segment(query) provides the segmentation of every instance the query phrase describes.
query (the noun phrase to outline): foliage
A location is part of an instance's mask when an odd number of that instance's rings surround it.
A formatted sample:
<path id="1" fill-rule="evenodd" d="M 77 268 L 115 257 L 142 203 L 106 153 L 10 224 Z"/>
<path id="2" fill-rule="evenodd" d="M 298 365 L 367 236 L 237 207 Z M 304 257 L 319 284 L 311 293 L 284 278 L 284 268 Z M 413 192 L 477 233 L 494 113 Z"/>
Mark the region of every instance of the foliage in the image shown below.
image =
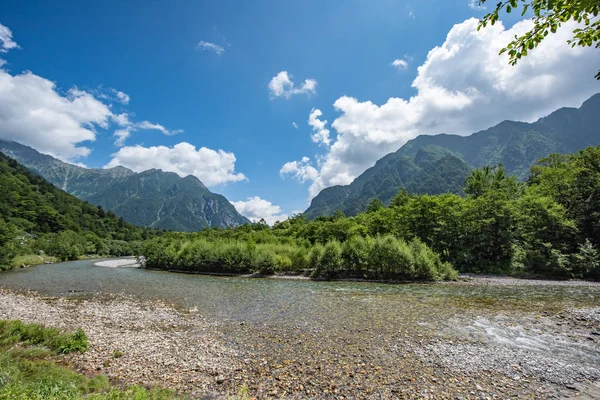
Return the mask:
<path id="1" fill-rule="evenodd" d="M 179 231 L 194 231 L 213 226 L 223 227 L 239 225 L 250 221 L 238 213 L 234 206 L 221 195 L 213 193 L 195 177 L 191 175 L 182 178 L 177 174 L 156 169 L 136 173 L 121 166 L 104 169 L 89 169 L 66 163 L 50 156 L 41 154 L 26 146 L 13 142 L 0 141 L 0 151 L 9 154 L 22 164 L 45 179 L 68 193 L 120 216 L 125 221 L 141 226 Z"/>
<path id="2" fill-rule="evenodd" d="M 600 96 L 594 94 L 578 108 L 563 108 L 533 123 L 506 121 L 483 131 L 467 136 L 443 134 L 437 135 L 421 135 L 409 141 L 395 152 L 386 155 L 348 185 L 337 185 L 322 190 L 312 201 L 304 216 L 309 220 L 332 215 L 339 209 L 350 217 L 366 211 L 369 205 L 375 198 L 393 207 L 401 205 L 405 202 L 408 193 L 436 195 L 449 194 L 464 196 L 465 181 L 472 169 L 502 164 L 503 175 L 515 176 L 520 181 L 527 180 L 532 165 L 548 154 L 574 152 L 592 145 L 600 144 L 597 128 L 600 124 Z M 500 173 L 499 167 L 487 173 Z M 346 240 L 338 237 L 340 241 Z"/>
<path id="3" fill-rule="evenodd" d="M 72 352 L 77 352 L 82 353 L 86 351 L 88 346 L 87 341 L 87 337 L 81 329 L 72 334 L 60 333 L 59 329 L 45 327 L 38 324 L 27 324 L 17 320 L 0 320 L 0 336 L 2 345 L 22 342 L 37 345 L 42 345 L 50 349 L 64 354 Z"/>
<path id="4" fill-rule="evenodd" d="M 334 238 L 322 244 L 306 245 L 304 241 L 297 239 L 293 242 L 281 243 L 282 238 L 278 239 L 272 236 L 270 243 L 261 243 L 247 242 L 214 236 L 215 231 L 211 230 L 196 234 L 169 234 L 147 241 L 141 250 L 146 267 L 150 268 L 201 273 L 253 273 L 270 274 L 284 272 L 302 272 L 307 269 L 312 269 L 312 277 L 320 279 L 328 279 L 350 277 L 375 279 L 422 280 L 455 279 L 457 273 L 425 244 L 416 239 L 408 243 L 391 235 L 375 238 L 354 236 L 342 244 Z M 281 230 L 271 229 L 272 234 Z"/>
<path id="5" fill-rule="evenodd" d="M 73 351 L 84 352 L 87 348 L 86 335 L 80 330 L 73 334 L 60 333 L 57 329 L 44 327 L 36 324 L 26 324 L 20 321 L 9 321 L 1 320 L 0 328 L 0 399 L 44 399 L 67 400 L 87 399 L 102 400 L 166 400 L 176 398 L 172 392 L 162 389 L 147 389 L 135 386 L 121 388 L 112 386 L 106 376 L 101 375 L 90 377 L 80 374 L 60 365 L 59 354 Z"/>
<path id="6" fill-rule="evenodd" d="M 473 170 L 465 180 L 464 197 L 453 194 L 431 195 L 415 195 L 401 189 L 388 207 L 377 203 L 367 212 L 348 217 L 338 213 L 332 217 L 320 217 L 310 222 L 301 214 L 270 228 L 261 224 L 251 224 L 229 229 L 213 229 L 191 234 L 169 234 L 147 241 L 140 250 L 150 268 L 199 272 L 244 273 L 258 272 L 269 273 L 312 270 L 312 276 L 320 279 L 349 278 L 425 280 L 456 279 L 456 269 L 466 272 L 546 276 L 565 278 L 598 278 L 600 273 L 600 146 L 588 148 L 572 155 L 552 155 L 541 160 L 531 168 L 531 176 L 527 182 L 520 182 L 499 166 Z"/>
<path id="7" fill-rule="evenodd" d="M 572 39 L 567 41 L 572 47 L 579 46 L 585 47 L 590 46 L 600 47 L 600 21 L 597 17 L 600 12 L 600 2 L 596 0 L 503 0 L 498 3 L 493 11 L 485 16 L 480 22 L 478 29 L 485 27 L 489 24 L 494 25 L 499 19 L 499 15 L 504 9 L 508 14 L 522 5 L 522 17 L 530 10 L 533 14 L 533 28 L 522 35 L 517 37 L 501 50 L 500 54 L 508 52 L 511 65 L 516 65 L 521 58 L 527 56 L 528 52 L 536 48 L 546 37 L 550 33 L 555 33 L 562 24 L 572 20 L 584 25 L 574 30 Z M 488 0 L 480 0 L 478 4 L 483 5 Z M 595 77 L 600 80 L 600 71 Z"/>
<path id="8" fill-rule="evenodd" d="M 80 200 L 58 189 L 24 168 L 15 161 L 0 153 L 0 185 L 3 189 L 0 194 L 0 265 L 5 268 L 23 264 L 35 264 L 35 257 L 54 256 L 62 260 L 73 260 L 85 254 L 110 255 L 120 256 L 133 254 L 135 243 L 155 234 L 153 231 L 128 224 L 114 214 Z M 25 259 L 17 258 L 19 256 L 30 256 Z"/>

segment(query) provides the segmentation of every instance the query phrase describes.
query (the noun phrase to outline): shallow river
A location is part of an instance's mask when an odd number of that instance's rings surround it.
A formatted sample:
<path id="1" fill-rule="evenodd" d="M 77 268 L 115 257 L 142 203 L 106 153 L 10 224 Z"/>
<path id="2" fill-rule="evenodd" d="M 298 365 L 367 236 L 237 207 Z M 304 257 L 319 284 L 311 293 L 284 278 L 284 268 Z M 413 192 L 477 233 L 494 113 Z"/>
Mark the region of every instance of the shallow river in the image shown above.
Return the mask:
<path id="1" fill-rule="evenodd" d="M 124 293 L 146 300 L 159 299 L 181 309 L 196 309 L 219 328 L 226 343 L 251 358 L 275 365 L 293 360 L 299 379 L 311 374 L 316 386 L 321 380 L 329 382 L 341 393 L 356 394 L 357 386 L 364 394 L 399 393 L 421 396 L 422 392 L 404 392 L 407 383 L 415 380 L 415 390 L 440 385 L 439 376 L 454 376 L 456 382 L 440 388 L 450 394 L 462 393 L 462 382 L 470 382 L 466 377 L 480 376 L 470 385 L 487 385 L 487 393 L 526 394 L 538 389 L 520 381 L 521 376 L 527 376 L 526 382 L 549 382 L 560 385 L 572 380 L 595 379 L 600 361 L 597 341 L 584 339 L 595 322 L 578 328 L 577 336 L 564 320 L 567 309 L 600 306 L 600 286 L 467 284 L 385 284 L 350 282 L 322 282 L 288 279 L 257 279 L 177 274 L 131 268 L 111 268 L 94 265 L 96 261 L 79 261 L 16 270 L 0 274 L 0 286 L 18 290 L 33 290 L 49 296 L 85 298 Z M 261 370 L 262 363 L 252 365 L 248 376 L 269 381 L 273 373 L 272 369 Z M 382 381 L 374 381 L 372 376 L 362 380 L 357 373 L 371 367 L 383 376 Z M 508 379 L 506 392 L 492 392 L 503 379 Z M 269 388 L 289 388 L 282 381 L 274 380 Z M 339 373 L 346 367 L 355 369 L 343 376 Z M 560 372 L 566 368 L 573 371 L 572 376 Z M 512 391 L 512 380 L 517 380 L 517 388 Z M 383 382 L 390 386 L 381 393 Z M 515 361 L 519 363 L 517 370 L 513 370 Z M 582 366 L 580 372 L 573 365 Z"/>

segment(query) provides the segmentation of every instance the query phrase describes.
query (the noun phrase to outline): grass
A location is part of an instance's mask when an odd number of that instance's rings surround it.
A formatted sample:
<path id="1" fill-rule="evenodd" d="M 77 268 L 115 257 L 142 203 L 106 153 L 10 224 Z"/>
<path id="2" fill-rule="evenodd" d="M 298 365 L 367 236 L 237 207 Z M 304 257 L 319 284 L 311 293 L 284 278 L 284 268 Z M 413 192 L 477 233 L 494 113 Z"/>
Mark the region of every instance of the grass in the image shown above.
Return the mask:
<path id="1" fill-rule="evenodd" d="M 62 354 L 73 352 L 84 352 L 87 348 L 87 337 L 83 331 L 79 330 L 74 333 L 62 333 L 57 329 L 35 324 L 26 324 L 20 321 L 0 320 L 0 400 L 9 399 L 44 399 L 67 400 L 85 399 L 98 400 L 168 400 L 175 399 L 174 392 L 164 389 L 148 389 L 136 386 L 120 387 L 112 385 L 106 376 L 87 377 L 59 364 Z"/>
<path id="2" fill-rule="evenodd" d="M 9 268 L 17 268 L 23 266 L 31 266 L 38 265 L 51 262 L 57 262 L 58 260 L 54 257 L 49 256 L 44 254 L 39 255 L 35 255 L 31 254 L 32 255 L 25 255 L 17 256 L 10 262 Z"/>

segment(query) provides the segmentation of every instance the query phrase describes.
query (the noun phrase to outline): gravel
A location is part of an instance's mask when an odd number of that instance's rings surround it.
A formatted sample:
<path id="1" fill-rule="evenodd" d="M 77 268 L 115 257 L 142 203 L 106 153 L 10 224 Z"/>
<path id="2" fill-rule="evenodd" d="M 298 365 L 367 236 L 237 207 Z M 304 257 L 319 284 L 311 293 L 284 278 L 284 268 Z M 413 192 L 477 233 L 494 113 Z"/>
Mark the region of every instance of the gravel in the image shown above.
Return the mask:
<path id="1" fill-rule="evenodd" d="M 81 327 L 88 334 L 90 347 L 87 353 L 67 356 L 67 360 L 77 369 L 88 374 L 103 373 L 117 382 L 167 387 L 183 392 L 193 398 L 209 394 L 214 397 L 235 394 L 246 385 L 257 398 L 515 398 L 566 398 L 581 394 L 586 398 L 597 398 L 600 375 L 600 309 L 592 301 L 586 308 L 551 306 L 516 309 L 515 303 L 477 302 L 459 307 L 456 299 L 407 296 L 398 303 L 382 303 L 396 308 L 397 313 L 381 314 L 381 319 L 367 319 L 358 309 L 348 313 L 342 323 L 318 325 L 314 319 L 287 321 L 224 321 L 206 318 L 196 309 L 178 309 L 166 303 L 144 301 L 125 295 L 95 295 L 88 298 L 64 298 L 44 297 L 36 293 L 0 289 L 0 318 L 40 323 L 71 331 Z M 575 281 L 543 281 L 493 277 L 478 277 L 452 284 L 461 285 L 594 286 L 598 283 Z M 117 267 L 129 264 L 109 262 L 103 266 Z M 348 297 L 333 296 L 330 301 L 342 301 Z M 122 357 L 114 357 L 116 350 L 122 353 Z"/>
<path id="2" fill-rule="evenodd" d="M 88 336 L 89 349 L 86 353 L 68 355 L 67 359 L 78 370 L 88 374 L 103 373 L 115 381 L 131 384 L 139 384 L 151 387 L 156 385 L 194 393 L 209 393 L 217 389 L 215 379 L 219 376 L 229 376 L 238 363 L 235 352 L 224 346 L 218 335 L 214 333 L 214 327 L 193 310 L 182 312 L 160 303 L 146 303 L 122 296 L 102 300 L 70 300 L 59 298 L 45 298 L 33 293 L 16 293 L 0 288 L 0 319 L 15 319 L 57 327 L 70 332 L 82 327 Z M 113 356 L 116 350 L 123 354 L 119 357 Z"/>
<path id="3" fill-rule="evenodd" d="M 500 286 L 539 286 L 576 287 L 600 287 L 600 282 L 596 281 L 574 280 L 560 280 L 538 279 L 529 279 L 510 277 L 506 276 L 486 275 L 461 274 L 458 281 L 452 282 L 444 282 L 445 284 L 462 285 L 487 286 L 485 285 Z"/>
<path id="4" fill-rule="evenodd" d="M 132 268 L 139 268 L 140 265 L 135 258 L 122 258 L 120 259 L 106 260 L 93 263 L 94 265 L 103 267 L 116 268 L 118 267 L 121 268 L 127 267 Z"/>

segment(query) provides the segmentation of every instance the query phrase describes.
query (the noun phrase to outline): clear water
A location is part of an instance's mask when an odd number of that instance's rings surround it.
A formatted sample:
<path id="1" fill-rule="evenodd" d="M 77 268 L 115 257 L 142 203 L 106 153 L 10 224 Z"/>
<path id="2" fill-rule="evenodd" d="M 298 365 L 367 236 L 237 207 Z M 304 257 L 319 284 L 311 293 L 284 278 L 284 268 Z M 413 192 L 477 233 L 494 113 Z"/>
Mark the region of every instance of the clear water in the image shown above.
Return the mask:
<path id="1" fill-rule="evenodd" d="M 358 326 L 381 320 L 397 322 L 398 318 L 423 324 L 431 323 L 430 315 L 435 318 L 463 313 L 476 313 L 480 310 L 554 310 L 566 307 L 596 305 L 600 304 L 600 287 L 575 287 L 487 286 L 435 284 L 383 284 L 356 282 L 318 282 L 306 280 L 272 279 L 254 279 L 238 277 L 220 277 L 180 274 L 131 268 L 107 268 L 94 265 L 95 261 L 88 260 L 18 269 L 0 274 L 0 286 L 20 290 L 33 290 L 49 296 L 83 296 L 124 293 L 148 300 L 159 299 L 184 308 L 197 307 L 204 315 L 221 320 L 268 322 L 288 322 L 300 325 L 304 323 L 329 325 L 345 321 L 350 324 L 358 319 Z"/>
<path id="2" fill-rule="evenodd" d="M 348 381 L 339 377 L 340 371 L 351 367 L 360 370 L 367 365 L 381 367 L 391 381 L 404 382 L 407 375 L 421 377 L 424 363 L 433 356 L 428 352 L 421 358 L 410 354 L 414 348 L 421 349 L 428 343 L 463 343 L 470 352 L 457 354 L 466 358 L 461 365 L 471 365 L 470 354 L 477 351 L 468 346 L 484 342 L 492 345 L 483 347 L 489 354 L 489 359 L 496 359 L 507 351 L 519 358 L 524 354 L 537 354 L 541 359 L 591 370 L 600 363 L 600 356 L 595 343 L 564 341 L 566 337 L 555 332 L 561 327 L 535 324 L 537 317 L 547 310 L 552 314 L 568 307 L 600 306 L 600 286 L 512 286 L 445 284 L 386 284 L 347 282 L 318 282 L 306 280 L 258 279 L 178 274 L 132 268 L 110 268 L 93 265 L 97 261 L 79 261 L 14 270 L 0 274 L 0 287 L 21 290 L 33 290 L 49 296 L 101 298 L 106 295 L 124 294 L 145 300 L 161 300 L 183 309 L 195 309 L 215 327 L 226 344 L 239 350 L 242 359 L 251 358 L 249 377 L 260 382 L 268 381 L 270 374 L 262 360 L 267 359 L 270 365 L 292 362 L 299 377 L 312 376 L 315 380 L 334 381 L 340 387 L 357 379 L 376 393 L 380 388 L 365 375 L 356 376 Z M 532 358 L 531 372 L 541 368 Z M 473 367 L 487 371 L 489 367 L 486 363 Z M 348 389 L 351 395 L 357 389 Z"/>

